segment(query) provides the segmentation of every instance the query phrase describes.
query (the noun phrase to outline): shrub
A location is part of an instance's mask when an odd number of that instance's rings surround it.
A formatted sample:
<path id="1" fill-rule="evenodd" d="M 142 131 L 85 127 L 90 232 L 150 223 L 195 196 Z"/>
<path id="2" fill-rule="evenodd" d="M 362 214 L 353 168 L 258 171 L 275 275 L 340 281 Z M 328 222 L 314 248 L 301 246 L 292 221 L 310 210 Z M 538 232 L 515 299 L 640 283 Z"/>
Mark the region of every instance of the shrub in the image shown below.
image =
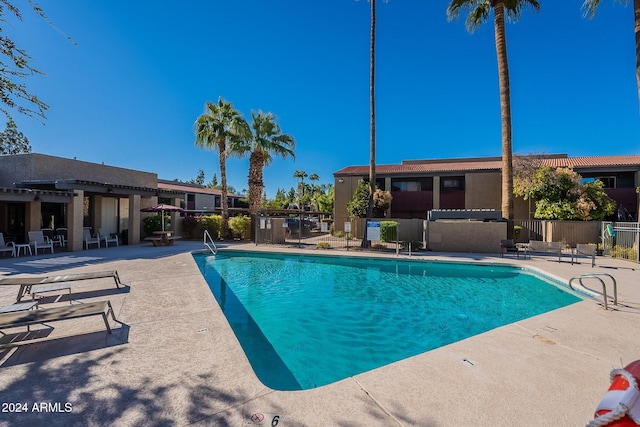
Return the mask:
<path id="1" fill-rule="evenodd" d="M 382 242 L 391 242 L 397 240 L 397 227 L 398 223 L 395 221 L 380 221 L 380 238 Z"/>
<path id="2" fill-rule="evenodd" d="M 161 213 L 156 215 L 150 216 L 143 219 L 143 231 L 146 236 L 151 236 L 154 231 L 162 231 L 162 217 Z M 164 224 L 166 230 L 170 229 L 170 221 L 171 217 L 165 214 Z"/>
<path id="3" fill-rule="evenodd" d="M 331 247 L 330 243 L 328 242 L 318 242 L 316 246 L 318 250 L 319 249 L 330 249 Z"/>
<path id="4" fill-rule="evenodd" d="M 198 224 L 198 217 L 192 216 L 189 215 L 182 218 L 182 228 L 183 232 L 187 235 L 185 237 L 189 238 L 193 238 L 194 236 L 194 231 L 196 228 Z"/>
<path id="5" fill-rule="evenodd" d="M 514 239 L 516 242 L 519 238 L 523 228 L 522 226 L 514 225 Z"/>
<path id="6" fill-rule="evenodd" d="M 208 216 L 204 216 L 200 217 L 198 222 L 202 225 L 205 230 L 208 231 L 211 236 L 214 240 L 220 239 L 220 234 L 222 219 L 221 215 L 210 215 Z"/>
<path id="7" fill-rule="evenodd" d="M 234 237 L 235 238 L 244 239 L 250 235 L 251 225 L 251 218 L 247 216 L 241 215 L 234 217 L 230 218 L 229 222 L 229 226 Z"/>

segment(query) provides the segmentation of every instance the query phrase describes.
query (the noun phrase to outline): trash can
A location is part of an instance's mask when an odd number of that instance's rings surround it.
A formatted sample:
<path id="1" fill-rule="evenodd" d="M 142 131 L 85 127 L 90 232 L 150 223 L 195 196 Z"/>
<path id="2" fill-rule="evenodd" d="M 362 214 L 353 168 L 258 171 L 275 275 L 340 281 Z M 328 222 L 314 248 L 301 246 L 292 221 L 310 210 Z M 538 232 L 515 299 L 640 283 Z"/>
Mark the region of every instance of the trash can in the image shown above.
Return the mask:
<path id="1" fill-rule="evenodd" d="M 125 229 L 121 231 L 121 234 L 120 239 L 122 244 L 124 245 L 128 245 L 128 229 Z"/>

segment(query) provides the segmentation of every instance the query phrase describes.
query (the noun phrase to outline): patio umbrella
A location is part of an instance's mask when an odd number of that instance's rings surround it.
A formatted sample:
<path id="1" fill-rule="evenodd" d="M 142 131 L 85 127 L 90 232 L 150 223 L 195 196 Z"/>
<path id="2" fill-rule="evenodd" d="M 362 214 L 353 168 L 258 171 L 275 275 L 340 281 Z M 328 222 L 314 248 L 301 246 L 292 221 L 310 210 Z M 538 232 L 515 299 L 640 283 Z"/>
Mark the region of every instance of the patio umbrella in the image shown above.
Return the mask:
<path id="1" fill-rule="evenodd" d="M 178 206 L 170 205 L 162 203 L 157 205 L 141 209 L 141 212 L 160 212 L 161 214 L 162 231 L 165 232 L 164 221 L 164 212 L 181 212 L 184 210 Z"/>

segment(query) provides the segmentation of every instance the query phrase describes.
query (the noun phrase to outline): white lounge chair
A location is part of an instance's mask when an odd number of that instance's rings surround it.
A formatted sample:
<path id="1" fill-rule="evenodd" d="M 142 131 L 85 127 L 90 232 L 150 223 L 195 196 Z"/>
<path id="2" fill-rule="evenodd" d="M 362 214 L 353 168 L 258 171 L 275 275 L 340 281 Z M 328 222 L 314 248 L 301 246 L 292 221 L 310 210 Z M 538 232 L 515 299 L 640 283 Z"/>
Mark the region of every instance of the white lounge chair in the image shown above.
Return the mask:
<path id="1" fill-rule="evenodd" d="M 116 244 L 116 246 L 119 246 L 118 234 L 114 234 L 104 233 L 102 228 L 101 230 L 100 228 L 99 234 L 104 242 L 106 248 L 110 242 Z"/>
<path id="2" fill-rule="evenodd" d="M 85 248 L 85 249 L 89 249 L 89 245 L 96 244 L 100 249 L 100 239 L 99 234 L 97 237 L 93 237 L 91 234 L 90 230 L 88 228 L 84 228 L 83 233 L 83 237 Z"/>
<path id="3" fill-rule="evenodd" d="M 67 232 L 68 232 L 67 228 L 57 228 L 56 231 L 56 238 L 60 243 L 61 247 L 65 247 L 67 243 Z"/>
<path id="4" fill-rule="evenodd" d="M 13 257 L 15 257 L 15 246 L 14 242 L 5 242 L 3 234 L 4 233 L 0 233 L 0 253 L 3 253 L 10 252 Z"/>
<path id="5" fill-rule="evenodd" d="M 50 248 L 52 255 L 54 252 L 53 241 L 45 237 L 42 231 L 29 231 L 28 234 L 29 240 L 29 244 L 34 248 L 36 256 L 38 253 L 38 249 L 45 249 Z"/>
<path id="6" fill-rule="evenodd" d="M 40 230 L 43 232 L 46 241 L 52 241 L 55 247 L 55 245 L 57 245 L 62 247 L 62 242 L 58 239 L 56 234 L 55 234 L 53 229 L 49 228 L 44 228 Z"/>

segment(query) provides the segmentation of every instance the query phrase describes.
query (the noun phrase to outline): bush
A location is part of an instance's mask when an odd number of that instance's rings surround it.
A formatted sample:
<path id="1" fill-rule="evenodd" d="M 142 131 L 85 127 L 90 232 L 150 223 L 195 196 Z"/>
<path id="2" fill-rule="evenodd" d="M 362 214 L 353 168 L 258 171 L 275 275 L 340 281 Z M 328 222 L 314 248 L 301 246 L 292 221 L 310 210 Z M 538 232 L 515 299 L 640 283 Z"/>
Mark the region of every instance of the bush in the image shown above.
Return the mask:
<path id="1" fill-rule="evenodd" d="M 186 216 L 182 218 L 182 229 L 185 234 L 186 234 L 185 238 L 193 238 L 194 236 L 194 231 L 196 228 L 198 224 L 198 217 L 192 216 Z"/>
<path id="2" fill-rule="evenodd" d="M 143 229 L 145 236 L 151 236 L 154 231 L 162 231 L 162 217 L 161 213 L 156 215 L 150 216 L 143 219 Z M 165 227 L 165 231 L 170 229 L 170 222 L 171 216 L 165 215 L 164 223 Z"/>
<path id="3" fill-rule="evenodd" d="M 514 225 L 514 241 L 518 241 L 519 238 L 523 228 L 522 226 Z"/>
<path id="4" fill-rule="evenodd" d="M 316 247 L 318 248 L 316 249 L 330 249 L 331 247 L 330 243 L 328 242 L 318 242 Z"/>
<path id="5" fill-rule="evenodd" d="M 380 238 L 382 242 L 391 242 L 397 240 L 397 227 L 398 223 L 395 221 L 380 221 Z"/>
<path id="6" fill-rule="evenodd" d="M 247 216 L 242 215 L 230 218 L 229 223 L 230 228 L 234 238 L 244 239 L 250 235 L 251 227 L 251 218 Z"/>
<path id="7" fill-rule="evenodd" d="M 210 215 L 208 216 L 204 216 L 200 217 L 198 222 L 202 225 L 205 230 L 208 231 L 211 236 L 214 240 L 220 240 L 220 235 L 222 219 L 221 215 Z"/>

